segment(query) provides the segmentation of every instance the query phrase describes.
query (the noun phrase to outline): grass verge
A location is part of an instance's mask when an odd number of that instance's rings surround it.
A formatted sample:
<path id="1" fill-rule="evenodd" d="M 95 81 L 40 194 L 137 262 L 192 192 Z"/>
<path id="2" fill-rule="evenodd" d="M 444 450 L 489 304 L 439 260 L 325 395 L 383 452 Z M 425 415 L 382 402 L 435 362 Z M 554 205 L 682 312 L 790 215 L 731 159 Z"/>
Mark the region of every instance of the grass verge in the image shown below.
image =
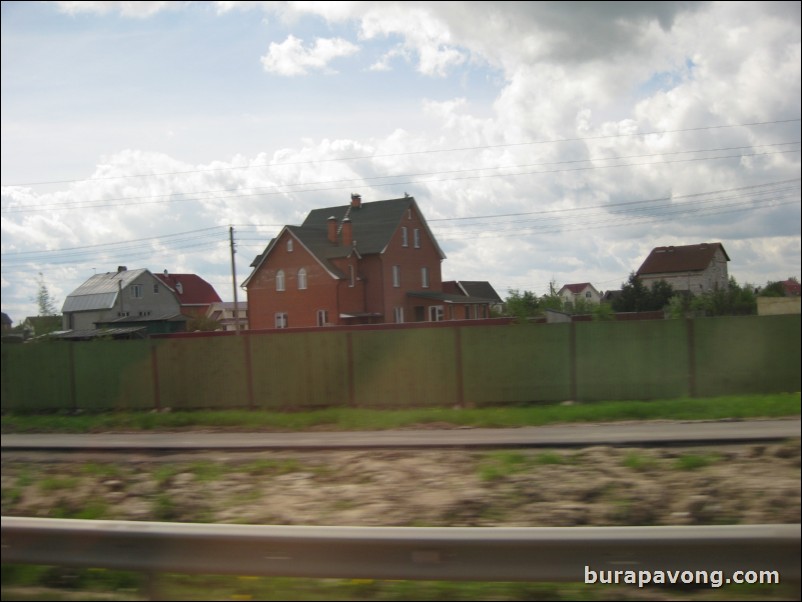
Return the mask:
<path id="1" fill-rule="evenodd" d="M 547 404 L 478 408 L 429 408 L 394 410 L 365 408 L 334 408 L 297 412 L 285 412 L 264 410 L 178 411 L 160 413 L 150 412 L 124 412 L 71 415 L 36 415 L 8 414 L 1 417 L 2 433 L 74 433 L 208 429 L 219 431 L 295 431 L 318 430 L 347 431 L 401 429 L 430 425 L 499 428 L 585 422 L 606 422 L 636 420 L 710 420 L 800 416 L 800 393 L 798 393 L 640 401 L 606 401 L 569 404 Z"/>

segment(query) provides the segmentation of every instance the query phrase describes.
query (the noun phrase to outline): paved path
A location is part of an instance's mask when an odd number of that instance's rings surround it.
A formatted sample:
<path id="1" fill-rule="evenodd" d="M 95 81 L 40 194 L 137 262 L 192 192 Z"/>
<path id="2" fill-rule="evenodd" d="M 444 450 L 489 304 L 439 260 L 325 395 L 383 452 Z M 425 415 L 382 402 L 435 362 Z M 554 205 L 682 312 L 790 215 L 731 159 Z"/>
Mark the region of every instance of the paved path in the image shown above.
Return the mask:
<path id="1" fill-rule="evenodd" d="M 133 450 L 236 450 L 319 449 L 335 447 L 344 449 L 466 447 L 571 447 L 597 445 L 639 446 L 658 445 L 695 445 L 761 442 L 800 437 L 801 425 L 800 418 L 774 420 L 666 421 L 562 425 L 505 429 L 474 428 L 341 432 L 259 433 L 213 433 L 191 432 L 117 434 L 16 434 L 2 435 L 2 450 L 105 450 L 110 451 Z"/>

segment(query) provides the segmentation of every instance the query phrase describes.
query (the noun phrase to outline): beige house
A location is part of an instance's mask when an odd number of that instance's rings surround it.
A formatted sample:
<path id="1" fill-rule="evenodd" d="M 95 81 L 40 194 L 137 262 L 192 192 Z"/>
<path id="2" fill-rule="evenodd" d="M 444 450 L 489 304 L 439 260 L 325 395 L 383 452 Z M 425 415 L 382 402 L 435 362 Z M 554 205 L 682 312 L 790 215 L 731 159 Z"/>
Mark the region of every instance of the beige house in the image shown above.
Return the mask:
<path id="1" fill-rule="evenodd" d="M 564 305 L 574 307 L 579 303 L 594 304 L 600 304 L 602 296 L 601 293 L 595 289 L 591 283 L 585 282 L 586 283 L 567 284 L 562 287 L 558 293 Z"/>
<path id="2" fill-rule="evenodd" d="M 643 283 L 650 287 L 657 281 L 664 280 L 676 291 L 686 291 L 695 295 L 728 287 L 729 279 L 727 263 L 730 259 L 720 242 L 681 246 L 667 246 L 654 248 L 636 273 Z"/>

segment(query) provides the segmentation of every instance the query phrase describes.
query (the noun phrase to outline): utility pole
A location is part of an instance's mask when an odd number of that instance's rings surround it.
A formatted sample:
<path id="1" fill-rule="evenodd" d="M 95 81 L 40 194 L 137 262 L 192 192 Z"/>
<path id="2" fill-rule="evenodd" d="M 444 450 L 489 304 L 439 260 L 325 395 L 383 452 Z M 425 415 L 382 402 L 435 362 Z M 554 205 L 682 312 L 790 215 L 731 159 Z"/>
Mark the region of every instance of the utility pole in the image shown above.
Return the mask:
<path id="1" fill-rule="evenodd" d="M 238 336 L 240 332 L 239 317 L 238 305 L 237 286 L 236 278 L 235 257 L 234 229 L 231 225 L 229 229 L 230 239 L 231 267 L 232 275 L 232 283 L 234 303 L 234 309 L 235 331 Z"/>

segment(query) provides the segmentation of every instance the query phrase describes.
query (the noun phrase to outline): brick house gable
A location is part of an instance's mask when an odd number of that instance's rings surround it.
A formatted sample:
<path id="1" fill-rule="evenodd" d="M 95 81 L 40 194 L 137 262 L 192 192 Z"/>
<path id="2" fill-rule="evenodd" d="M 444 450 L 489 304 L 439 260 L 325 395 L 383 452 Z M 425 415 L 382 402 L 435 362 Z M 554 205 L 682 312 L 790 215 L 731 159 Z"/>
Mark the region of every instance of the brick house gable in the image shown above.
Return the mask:
<path id="1" fill-rule="evenodd" d="M 358 195 L 352 195 L 351 204 L 312 210 L 300 226 L 285 226 L 251 265 L 254 269 L 241 286 L 247 290 L 250 328 L 255 329 L 417 321 L 429 319 L 449 319 L 443 305 L 451 302 L 443 293 L 440 264 L 445 257 L 413 197 L 363 203 Z"/>

